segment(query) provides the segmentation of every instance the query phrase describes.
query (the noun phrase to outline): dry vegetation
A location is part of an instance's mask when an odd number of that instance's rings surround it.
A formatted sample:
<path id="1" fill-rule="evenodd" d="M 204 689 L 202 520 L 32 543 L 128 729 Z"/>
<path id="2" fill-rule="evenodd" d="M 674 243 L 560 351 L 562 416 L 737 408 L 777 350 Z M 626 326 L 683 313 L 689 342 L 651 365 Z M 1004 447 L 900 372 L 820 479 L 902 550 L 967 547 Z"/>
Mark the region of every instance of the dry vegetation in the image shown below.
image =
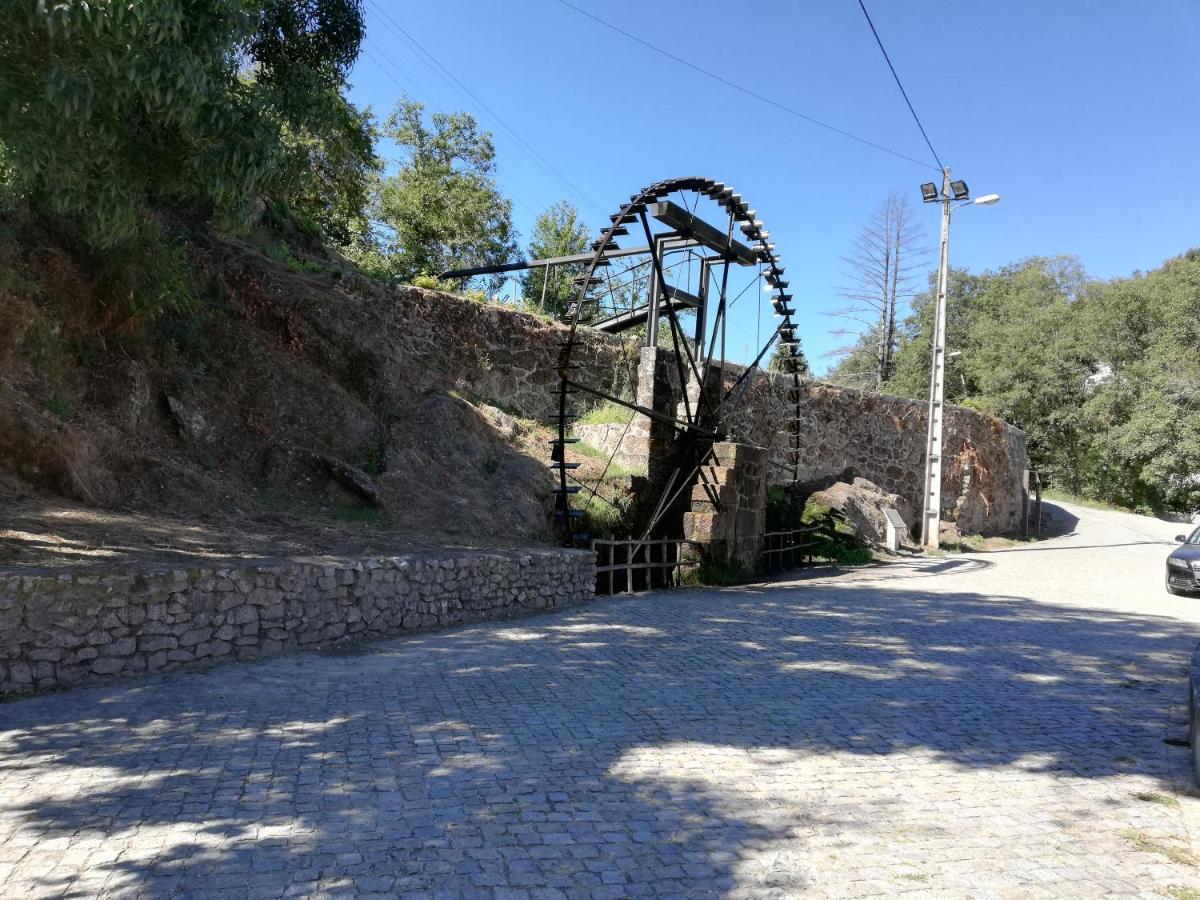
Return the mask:
<path id="1" fill-rule="evenodd" d="M 231 544 L 219 535 L 281 532 L 313 552 L 370 529 L 397 542 L 437 539 L 487 544 L 547 539 L 550 478 L 546 465 L 547 431 L 535 422 L 506 414 L 463 388 L 451 366 L 414 355 L 392 311 L 408 293 L 365 278 L 336 257 L 218 239 L 202 231 L 176 235 L 164 248 L 156 248 L 158 278 L 149 285 L 112 279 L 112 266 L 11 219 L 0 222 L 0 498 L 9 510 L 6 561 L 54 555 L 54 536 L 73 542 L 67 522 L 103 521 L 101 544 L 146 545 L 146 516 L 161 518 L 165 535 L 196 522 L 215 552 Z M 51 535 L 46 541 L 16 541 L 14 533 Z"/>

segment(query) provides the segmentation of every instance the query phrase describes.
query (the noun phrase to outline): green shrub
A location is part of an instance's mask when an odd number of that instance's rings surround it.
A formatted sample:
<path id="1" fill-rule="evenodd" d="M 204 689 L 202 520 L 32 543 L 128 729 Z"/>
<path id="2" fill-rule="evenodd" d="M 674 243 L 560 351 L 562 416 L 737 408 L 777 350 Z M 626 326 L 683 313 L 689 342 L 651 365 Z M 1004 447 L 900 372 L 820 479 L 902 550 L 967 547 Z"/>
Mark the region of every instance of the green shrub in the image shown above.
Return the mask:
<path id="1" fill-rule="evenodd" d="M 587 411 L 578 421 L 582 424 L 626 424 L 631 420 L 633 413 L 628 407 L 611 401 L 605 402 Z"/>
<path id="2" fill-rule="evenodd" d="M 585 503 L 585 529 L 594 539 L 615 539 L 627 536 L 629 524 L 625 512 L 621 507 L 598 494 Z"/>

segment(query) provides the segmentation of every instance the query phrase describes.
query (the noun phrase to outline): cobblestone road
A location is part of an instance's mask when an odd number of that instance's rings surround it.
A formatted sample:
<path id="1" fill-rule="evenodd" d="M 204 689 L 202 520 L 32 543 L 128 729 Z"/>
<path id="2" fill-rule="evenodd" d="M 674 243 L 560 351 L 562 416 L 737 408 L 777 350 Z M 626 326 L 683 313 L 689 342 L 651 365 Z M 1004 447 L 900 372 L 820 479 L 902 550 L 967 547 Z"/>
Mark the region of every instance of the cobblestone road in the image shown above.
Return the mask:
<path id="1" fill-rule="evenodd" d="M 515 897 L 738 896 L 1196 896 L 1196 799 L 1186 794 L 1185 701 L 1184 660 L 1200 634 L 1200 599 L 1170 598 L 1161 589 L 1161 562 L 1176 525 L 1079 510 L 1073 535 L 1014 551 L 930 561 L 749 589 L 676 592 L 606 601 L 565 613 L 379 643 L 340 655 L 299 655 L 256 664 L 126 681 L 0 705 L 0 891 L 5 897 L 92 896 L 434 895 Z"/>

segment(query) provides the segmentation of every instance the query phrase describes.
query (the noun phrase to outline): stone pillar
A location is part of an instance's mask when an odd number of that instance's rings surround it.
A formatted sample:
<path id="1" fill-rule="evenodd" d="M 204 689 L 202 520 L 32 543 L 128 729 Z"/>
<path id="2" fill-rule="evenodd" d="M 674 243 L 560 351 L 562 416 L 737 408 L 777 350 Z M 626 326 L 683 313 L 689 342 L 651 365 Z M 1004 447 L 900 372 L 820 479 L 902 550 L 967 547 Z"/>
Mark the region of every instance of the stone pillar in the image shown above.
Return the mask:
<path id="1" fill-rule="evenodd" d="M 710 464 L 701 467 L 699 478 L 692 492 L 691 510 L 684 514 L 685 559 L 693 566 L 703 563 L 736 569 L 742 572 L 753 572 L 757 568 L 765 527 L 766 488 L 769 454 L 767 449 L 723 441 L 713 446 Z"/>
<path id="2" fill-rule="evenodd" d="M 671 426 L 636 412 L 621 446 L 620 456 L 623 463 L 630 469 L 647 475 L 653 485 L 660 473 L 651 469 L 664 468 L 669 471 L 671 467 L 671 446 L 676 430 Z M 675 417 L 680 397 L 677 371 L 673 352 L 654 347 L 641 347 L 638 370 L 636 404 Z"/>

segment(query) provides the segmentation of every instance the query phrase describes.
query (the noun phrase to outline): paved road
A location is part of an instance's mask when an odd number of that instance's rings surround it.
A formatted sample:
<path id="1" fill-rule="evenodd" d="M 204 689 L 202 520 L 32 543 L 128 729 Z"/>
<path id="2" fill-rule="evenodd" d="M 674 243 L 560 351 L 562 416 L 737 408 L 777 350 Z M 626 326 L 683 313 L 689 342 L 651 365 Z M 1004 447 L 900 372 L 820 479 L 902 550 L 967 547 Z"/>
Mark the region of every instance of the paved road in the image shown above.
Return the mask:
<path id="1" fill-rule="evenodd" d="M 824 896 L 1194 896 L 1197 798 L 1185 795 L 1187 749 L 1166 742 L 1185 738 L 1184 658 L 1200 635 L 1200 599 L 1171 598 L 1162 591 L 1160 565 L 1175 527 L 1137 517 L 1070 509 L 1074 533 L 1040 545 L 746 589 L 691 591 L 605 601 L 571 612 L 380 643 L 343 655 L 299 655 L 256 664 L 128 681 L 0 705 L 0 894 L 6 897 L 179 894 L 238 896 L 397 894 L 620 897 L 645 895 Z"/>

